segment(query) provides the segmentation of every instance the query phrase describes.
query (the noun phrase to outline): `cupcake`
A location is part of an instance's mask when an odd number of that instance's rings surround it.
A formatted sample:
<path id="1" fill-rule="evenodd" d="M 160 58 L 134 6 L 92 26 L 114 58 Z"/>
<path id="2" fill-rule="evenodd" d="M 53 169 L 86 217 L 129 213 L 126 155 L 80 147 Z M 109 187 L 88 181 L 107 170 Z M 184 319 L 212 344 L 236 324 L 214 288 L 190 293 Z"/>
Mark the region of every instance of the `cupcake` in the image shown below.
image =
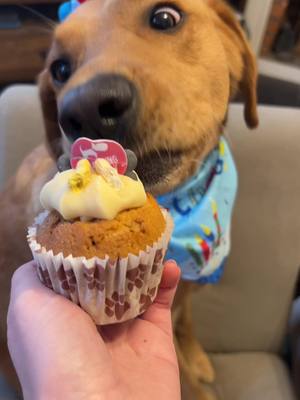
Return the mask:
<path id="1" fill-rule="evenodd" d="M 155 199 L 145 192 L 143 185 L 135 173 L 131 173 L 131 177 L 119 174 L 107 160 L 98 158 L 92 163 L 85 159 L 79 161 L 76 168 L 57 173 L 54 178 L 43 187 L 40 197 L 41 203 L 46 210 L 36 218 L 33 226 L 28 229 L 28 242 L 38 266 L 38 274 L 41 281 L 48 287 L 79 305 L 88 313 L 98 325 L 113 324 L 131 319 L 145 312 L 156 296 L 162 273 L 163 261 L 173 226 L 171 218 L 167 212 L 159 207 Z"/>

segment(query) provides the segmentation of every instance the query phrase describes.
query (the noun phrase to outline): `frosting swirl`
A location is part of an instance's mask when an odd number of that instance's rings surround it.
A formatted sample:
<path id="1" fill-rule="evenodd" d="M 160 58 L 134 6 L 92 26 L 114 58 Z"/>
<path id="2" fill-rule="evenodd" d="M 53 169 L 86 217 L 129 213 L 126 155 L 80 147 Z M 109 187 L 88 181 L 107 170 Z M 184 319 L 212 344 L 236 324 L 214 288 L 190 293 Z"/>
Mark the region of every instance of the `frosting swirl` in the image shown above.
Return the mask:
<path id="1" fill-rule="evenodd" d="M 77 165 L 76 169 L 72 169 L 56 174 L 53 179 L 46 184 L 43 188 L 40 195 L 40 200 L 43 207 L 48 210 L 56 210 L 66 220 L 72 220 L 77 218 L 90 219 L 102 219 L 111 220 L 115 218 L 118 213 L 124 210 L 143 206 L 146 202 L 146 194 L 143 185 L 137 176 L 135 180 L 127 176 L 121 175 L 104 159 L 97 159 L 93 168 L 88 160 L 80 160 Z"/>

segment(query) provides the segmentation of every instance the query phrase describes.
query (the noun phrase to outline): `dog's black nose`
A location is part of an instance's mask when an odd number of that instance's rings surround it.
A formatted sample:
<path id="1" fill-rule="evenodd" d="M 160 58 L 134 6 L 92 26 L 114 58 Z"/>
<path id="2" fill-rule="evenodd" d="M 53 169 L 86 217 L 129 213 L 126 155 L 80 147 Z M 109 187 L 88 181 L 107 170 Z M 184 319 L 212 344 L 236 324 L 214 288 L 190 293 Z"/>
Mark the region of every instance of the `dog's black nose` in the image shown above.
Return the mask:
<path id="1" fill-rule="evenodd" d="M 88 137 L 92 139 L 103 138 L 122 140 L 122 136 L 129 133 L 136 122 L 137 114 L 137 91 L 132 83 L 126 78 L 120 75 L 98 75 L 86 83 L 67 92 L 58 106 L 59 118 L 59 122 L 64 132 L 72 141 L 80 137 Z"/>

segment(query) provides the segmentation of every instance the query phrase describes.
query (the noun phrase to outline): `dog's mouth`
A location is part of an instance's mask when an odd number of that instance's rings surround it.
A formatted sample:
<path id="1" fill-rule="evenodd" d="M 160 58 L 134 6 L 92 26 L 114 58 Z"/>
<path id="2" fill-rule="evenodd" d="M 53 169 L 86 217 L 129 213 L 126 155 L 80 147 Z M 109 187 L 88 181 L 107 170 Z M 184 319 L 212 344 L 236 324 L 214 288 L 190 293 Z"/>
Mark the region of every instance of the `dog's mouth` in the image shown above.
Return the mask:
<path id="1" fill-rule="evenodd" d="M 151 188 L 159 183 L 162 183 L 166 178 L 169 175 L 180 165 L 180 161 L 182 157 L 184 152 L 181 150 L 158 150 L 156 151 L 151 151 L 138 158 L 138 162 L 137 166 L 136 171 L 141 180 L 149 191 L 151 191 Z"/>
<path id="2" fill-rule="evenodd" d="M 169 150 L 163 149 L 151 150 L 145 153 L 141 154 L 136 150 L 136 143 L 129 143 L 127 145 L 118 141 L 123 147 L 131 149 L 137 156 L 138 162 L 135 170 L 148 191 L 150 191 L 155 186 L 164 182 L 167 178 L 176 168 L 180 167 L 181 160 L 185 153 L 185 151 L 181 149 L 175 150 Z M 73 141 L 68 138 L 61 127 L 60 128 L 62 133 L 64 145 L 63 146 L 66 154 L 70 154 L 70 148 Z"/>

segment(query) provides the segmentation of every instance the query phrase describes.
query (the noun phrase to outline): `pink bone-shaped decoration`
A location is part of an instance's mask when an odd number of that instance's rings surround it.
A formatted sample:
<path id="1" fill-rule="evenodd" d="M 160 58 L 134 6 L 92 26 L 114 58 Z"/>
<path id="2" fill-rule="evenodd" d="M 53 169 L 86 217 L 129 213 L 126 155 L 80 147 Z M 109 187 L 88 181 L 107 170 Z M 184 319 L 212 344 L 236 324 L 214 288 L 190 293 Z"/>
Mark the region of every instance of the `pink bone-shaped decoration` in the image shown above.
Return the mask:
<path id="1" fill-rule="evenodd" d="M 110 140 L 101 139 L 97 140 L 93 140 L 86 138 L 80 138 L 74 142 L 71 149 L 71 167 L 75 169 L 78 162 L 82 159 L 88 159 L 91 163 L 93 165 L 97 158 L 105 159 L 110 163 L 112 167 L 116 168 L 119 174 L 125 174 L 127 169 L 128 163 L 127 155 L 123 147 L 118 143 L 114 141 Z"/>

